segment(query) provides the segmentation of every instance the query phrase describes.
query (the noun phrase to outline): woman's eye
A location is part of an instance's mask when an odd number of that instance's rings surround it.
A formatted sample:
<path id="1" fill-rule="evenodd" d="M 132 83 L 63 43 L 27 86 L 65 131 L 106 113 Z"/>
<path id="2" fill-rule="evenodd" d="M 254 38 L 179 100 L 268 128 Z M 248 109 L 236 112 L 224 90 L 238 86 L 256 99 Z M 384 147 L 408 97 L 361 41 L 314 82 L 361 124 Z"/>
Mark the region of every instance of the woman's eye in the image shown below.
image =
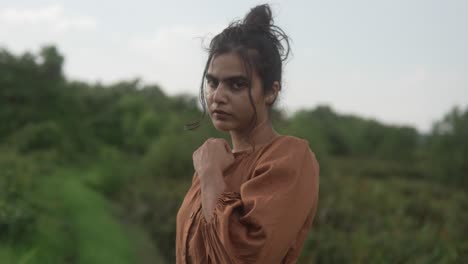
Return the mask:
<path id="1" fill-rule="evenodd" d="M 236 82 L 232 82 L 231 86 L 236 90 L 239 90 L 246 86 L 245 82 L 242 82 L 238 81 Z"/>
<path id="2" fill-rule="evenodd" d="M 208 86 L 212 88 L 216 88 L 218 86 L 218 82 L 217 82 L 213 80 L 207 80 L 207 82 Z"/>

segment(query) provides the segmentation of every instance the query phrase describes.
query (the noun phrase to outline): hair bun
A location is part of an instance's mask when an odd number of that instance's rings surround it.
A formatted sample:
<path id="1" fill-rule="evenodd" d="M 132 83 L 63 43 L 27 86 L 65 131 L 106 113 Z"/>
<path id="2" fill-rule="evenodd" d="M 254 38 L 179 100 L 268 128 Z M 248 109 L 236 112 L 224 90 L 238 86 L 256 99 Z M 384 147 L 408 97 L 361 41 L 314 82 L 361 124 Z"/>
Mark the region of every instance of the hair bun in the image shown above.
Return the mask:
<path id="1" fill-rule="evenodd" d="M 263 30 L 268 31 L 273 23 L 272 13 L 270 7 L 266 4 L 262 4 L 264 5 L 259 5 L 251 9 L 249 13 L 245 16 L 243 23 L 243 24 L 247 26 L 251 26 L 255 28 L 259 28 Z"/>

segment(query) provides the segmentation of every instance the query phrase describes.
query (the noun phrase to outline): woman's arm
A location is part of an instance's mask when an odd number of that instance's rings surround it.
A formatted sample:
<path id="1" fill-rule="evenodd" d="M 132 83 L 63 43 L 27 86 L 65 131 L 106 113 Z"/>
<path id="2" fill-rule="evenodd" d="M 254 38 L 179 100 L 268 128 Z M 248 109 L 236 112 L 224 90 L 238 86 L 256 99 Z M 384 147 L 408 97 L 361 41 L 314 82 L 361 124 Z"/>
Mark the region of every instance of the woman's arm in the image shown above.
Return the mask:
<path id="1" fill-rule="evenodd" d="M 201 188 L 202 204 L 203 214 L 206 220 L 210 221 L 216 202 L 216 200 L 223 192 L 225 188 L 225 183 L 223 177 L 223 170 L 234 162 L 234 158 L 229 145 L 224 139 L 220 139 L 210 138 L 194 152 L 193 159 L 194 167 L 198 174 L 200 180 Z"/>
<path id="2" fill-rule="evenodd" d="M 202 203 L 202 208 L 203 216 L 208 223 L 212 218 L 215 205 L 217 200 L 225 190 L 225 183 L 222 176 L 222 171 L 218 169 L 213 169 L 202 172 L 203 176 L 200 176 L 201 182 L 200 180 Z"/>

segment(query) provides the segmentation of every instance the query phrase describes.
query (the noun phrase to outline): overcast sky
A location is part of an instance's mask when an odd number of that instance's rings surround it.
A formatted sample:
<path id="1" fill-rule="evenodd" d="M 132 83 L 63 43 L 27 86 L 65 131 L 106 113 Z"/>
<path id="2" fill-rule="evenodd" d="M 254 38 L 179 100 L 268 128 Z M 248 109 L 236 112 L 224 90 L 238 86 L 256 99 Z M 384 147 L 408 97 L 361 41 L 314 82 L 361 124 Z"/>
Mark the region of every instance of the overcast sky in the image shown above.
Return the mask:
<path id="1" fill-rule="evenodd" d="M 423 132 L 429 131 L 433 122 L 439 119 L 455 105 L 466 108 L 468 101 L 468 0 L 411 0 L 289 1 L 270 1 L 277 23 L 293 40 L 292 47 L 293 55 L 286 65 L 280 105 L 290 113 L 301 108 L 313 108 L 318 105 L 328 104 L 339 113 L 355 114 L 367 118 L 373 118 L 388 124 L 411 125 Z M 265 1 L 210 1 L 206 0 L 190 1 L 116 1 L 102 0 L 98 1 L 0 0 L 0 46 L 18 54 L 27 51 L 37 52 L 43 44 L 55 44 L 66 57 L 65 70 L 67 77 L 91 82 L 100 81 L 107 83 L 139 77 L 146 83 L 157 83 L 169 94 L 197 93 L 206 55 L 202 47 L 216 34 L 235 18 L 242 18 L 251 7 Z"/>

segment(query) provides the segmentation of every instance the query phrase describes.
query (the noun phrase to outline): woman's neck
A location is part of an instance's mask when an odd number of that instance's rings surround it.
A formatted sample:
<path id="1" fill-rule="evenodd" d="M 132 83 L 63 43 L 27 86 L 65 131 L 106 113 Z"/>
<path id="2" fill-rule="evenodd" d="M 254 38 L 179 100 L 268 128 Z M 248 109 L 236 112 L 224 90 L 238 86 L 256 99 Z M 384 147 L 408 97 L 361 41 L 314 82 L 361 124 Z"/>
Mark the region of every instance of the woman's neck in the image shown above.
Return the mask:
<path id="1" fill-rule="evenodd" d="M 279 135 L 274 129 L 271 124 L 267 119 L 266 121 L 260 123 L 254 128 L 250 134 L 250 137 L 244 133 L 240 133 L 236 131 L 230 131 L 231 138 L 232 144 L 232 153 L 250 149 L 252 148 L 252 144 L 256 146 L 266 144 Z"/>

